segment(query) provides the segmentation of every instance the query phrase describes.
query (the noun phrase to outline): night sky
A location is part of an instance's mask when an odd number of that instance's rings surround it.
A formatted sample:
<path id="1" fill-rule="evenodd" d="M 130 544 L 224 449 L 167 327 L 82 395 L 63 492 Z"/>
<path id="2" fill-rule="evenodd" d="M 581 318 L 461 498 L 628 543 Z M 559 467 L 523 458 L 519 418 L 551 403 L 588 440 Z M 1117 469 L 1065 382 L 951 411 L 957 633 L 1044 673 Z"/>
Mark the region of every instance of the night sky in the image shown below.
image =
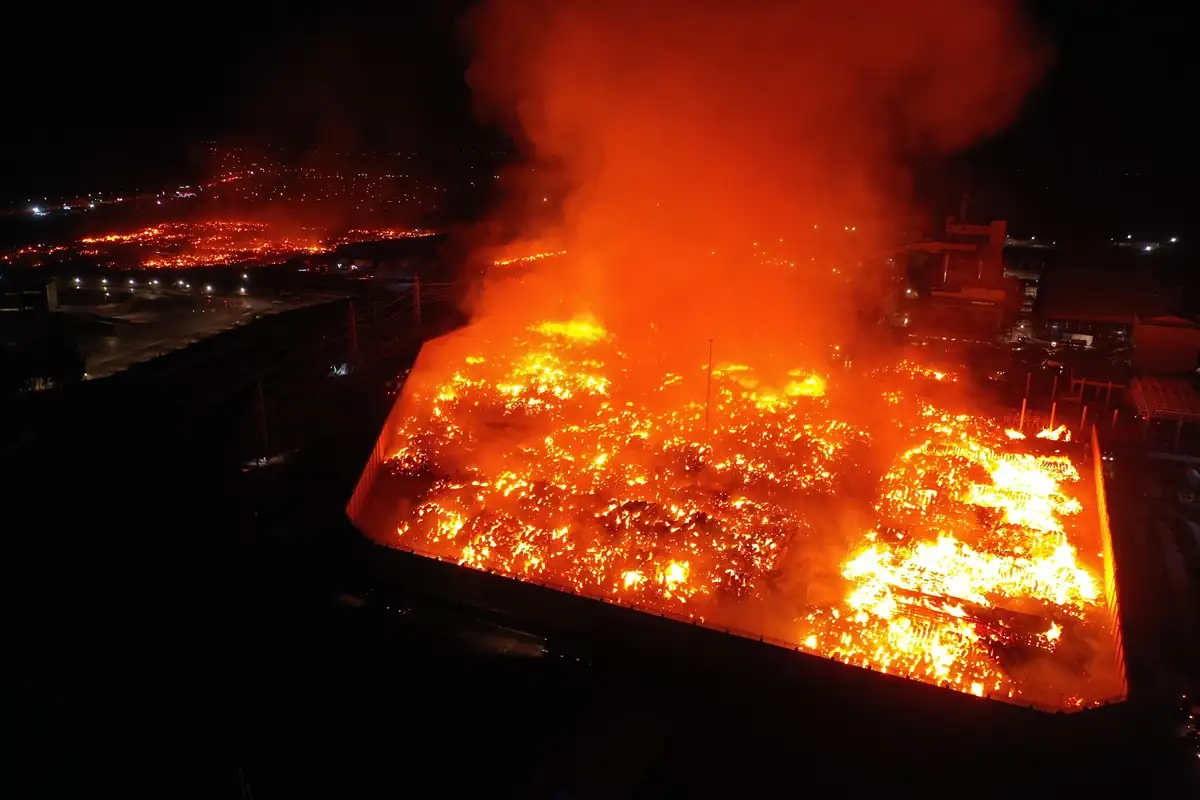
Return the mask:
<path id="1" fill-rule="evenodd" d="M 311 3 L 302 13 L 277 5 L 214 3 L 160 12 L 91 5 L 64 9 L 44 3 L 22 11 L 25 35 L 4 52 L 8 111 L 3 129 L 4 197 L 99 190 L 117 175 L 124 184 L 155 183 L 164 173 L 201 162 L 201 143 L 208 139 L 356 150 L 447 151 L 495 142 L 473 126 L 463 71 L 467 58 L 455 28 L 467 0 L 411 0 L 402 4 Z M 1044 224 L 1068 230 L 1132 226 L 1151 235 L 1182 232 L 1192 171 L 1189 89 L 1196 87 L 1196 59 L 1188 57 L 1191 35 L 1180 10 L 1155 15 L 1154 4 L 1062 0 L 1029 4 L 1035 20 L 1054 47 L 1056 61 L 1015 126 L 955 166 L 961 182 L 969 183 L 980 214 L 1007 213 L 1019 233 Z"/>

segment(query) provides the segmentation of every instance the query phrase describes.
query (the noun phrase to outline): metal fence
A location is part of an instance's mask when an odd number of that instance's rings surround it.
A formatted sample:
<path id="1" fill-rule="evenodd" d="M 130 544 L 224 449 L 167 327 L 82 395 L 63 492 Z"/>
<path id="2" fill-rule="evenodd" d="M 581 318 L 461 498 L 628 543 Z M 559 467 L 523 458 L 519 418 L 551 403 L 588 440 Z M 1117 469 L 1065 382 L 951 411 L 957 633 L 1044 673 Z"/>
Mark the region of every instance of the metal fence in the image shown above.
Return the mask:
<path id="1" fill-rule="evenodd" d="M 402 416 L 400 397 L 403 389 L 397 393 L 397 401 L 388 415 L 357 484 L 348 503 L 346 512 L 351 521 L 358 525 L 361 520 L 364 507 L 381 469 L 390 456 L 391 433 L 398 425 Z"/>

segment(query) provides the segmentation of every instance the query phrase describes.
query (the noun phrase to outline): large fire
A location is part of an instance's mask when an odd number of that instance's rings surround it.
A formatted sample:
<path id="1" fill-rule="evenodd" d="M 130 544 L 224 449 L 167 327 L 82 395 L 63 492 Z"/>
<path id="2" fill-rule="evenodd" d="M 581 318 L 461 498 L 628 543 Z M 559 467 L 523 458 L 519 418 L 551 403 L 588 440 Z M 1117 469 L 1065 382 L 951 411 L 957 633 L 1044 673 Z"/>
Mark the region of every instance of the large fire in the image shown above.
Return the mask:
<path id="1" fill-rule="evenodd" d="M 937 407 L 921 397 L 916 379 L 949 383 L 956 376 L 905 361 L 865 377 L 842 368 L 826 374 L 807 365 L 769 375 L 742 364 L 706 363 L 704 351 L 684 366 L 635 358 L 595 321 L 580 319 L 534 325 L 511 339 L 467 331 L 443 342 L 433 364 L 420 363 L 405 391 L 397 430 L 384 433 L 392 447 L 384 496 L 412 498 L 388 505 L 388 524 L 371 532 L 388 544 L 658 613 L 670 613 L 713 624 L 746 627 L 822 656 L 979 695 L 1072 707 L 1105 699 L 1120 691 L 1111 669 L 1113 644 L 1105 635 L 1098 538 L 1081 501 L 1086 483 L 1070 458 L 1057 453 L 1034 455 L 986 418 Z"/>

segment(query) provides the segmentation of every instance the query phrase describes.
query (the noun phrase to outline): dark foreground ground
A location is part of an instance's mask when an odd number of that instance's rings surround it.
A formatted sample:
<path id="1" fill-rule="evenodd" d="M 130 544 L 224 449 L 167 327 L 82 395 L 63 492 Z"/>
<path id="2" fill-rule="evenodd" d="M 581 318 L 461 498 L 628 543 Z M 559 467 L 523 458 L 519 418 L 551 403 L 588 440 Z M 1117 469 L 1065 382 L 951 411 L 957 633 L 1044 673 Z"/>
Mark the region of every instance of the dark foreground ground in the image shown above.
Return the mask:
<path id="1" fill-rule="evenodd" d="M 1156 710 L 1116 709 L 1080 721 L 967 711 L 961 704 L 915 703 L 905 717 L 890 700 L 867 693 L 849 708 L 844 694 L 726 662 L 711 667 L 667 652 L 546 637 L 514 620 L 370 578 L 373 555 L 347 527 L 340 513 L 390 403 L 381 386 L 394 365 L 345 385 L 297 460 L 277 470 L 244 472 L 218 437 L 239 435 L 233 425 L 172 425 L 177 410 L 159 394 L 113 394 L 78 423 L 42 430 L 38 447 L 7 466 L 5 556 L 12 600 L 9 765 L 21 796 L 340 798 L 414 796 L 665 797 L 797 795 L 817 792 L 963 793 L 973 797 L 1124 787 L 1150 797 L 1187 797 L 1186 777 Z"/>

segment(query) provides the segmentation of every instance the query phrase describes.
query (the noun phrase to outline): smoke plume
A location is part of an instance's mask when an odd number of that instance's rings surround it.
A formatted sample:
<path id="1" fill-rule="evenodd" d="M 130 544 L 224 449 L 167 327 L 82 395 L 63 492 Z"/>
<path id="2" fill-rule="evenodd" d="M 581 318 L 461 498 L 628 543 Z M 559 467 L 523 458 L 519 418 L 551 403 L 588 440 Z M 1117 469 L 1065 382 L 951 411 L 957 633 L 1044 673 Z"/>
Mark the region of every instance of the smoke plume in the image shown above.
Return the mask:
<path id="1" fill-rule="evenodd" d="M 845 314 L 845 270 L 875 246 L 889 243 L 909 212 L 905 163 L 952 154 L 1011 122 L 1044 62 L 1014 3 L 1000 0 L 890 2 L 886 0 L 720 2 L 716 0 L 483 0 L 466 20 L 474 51 L 468 77 L 481 117 L 504 126 L 525 147 L 529 163 L 501 180 L 542 179 L 538 173 L 553 169 L 566 184 L 559 217 L 549 225 L 530 216 L 524 237 L 551 237 L 571 254 L 541 288 L 522 287 L 520 303 L 585 306 L 608 324 L 650 321 L 689 336 L 745 338 L 745 331 L 789 341 L 827 329 Z"/>

